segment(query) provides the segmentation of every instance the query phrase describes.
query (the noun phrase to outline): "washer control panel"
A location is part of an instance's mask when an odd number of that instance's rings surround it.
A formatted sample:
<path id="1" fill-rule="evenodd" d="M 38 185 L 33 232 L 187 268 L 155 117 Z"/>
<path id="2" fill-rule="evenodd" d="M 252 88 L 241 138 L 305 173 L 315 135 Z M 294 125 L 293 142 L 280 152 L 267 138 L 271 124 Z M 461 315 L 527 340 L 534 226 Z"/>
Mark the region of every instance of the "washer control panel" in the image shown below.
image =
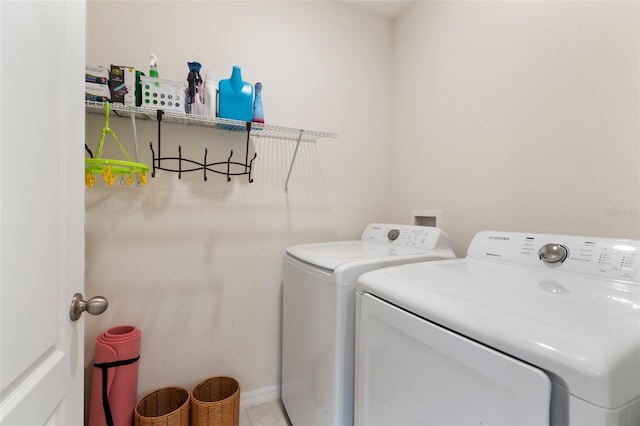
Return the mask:
<path id="1" fill-rule="evenodd" d="M 422 249 L 432 249 L 443 246 L 450 248 L 448 236 L 441 229 L 434 227 L 394 224 L 374 223 L 368 225 L 362 235 L 362 241 L 384 243 L 396 246 L 401 246 Z"/>
<path id="2" fill-rule="evenodd" d="M 469 247 L 467 256 L 472 258 L 487 259 L 516 264 L 557 269 L 563 271 L 635 282 L 640 283 L 640 240 L 594 238 L 560 235 L 515 233 L 483 231 L 477 234 Z"/>

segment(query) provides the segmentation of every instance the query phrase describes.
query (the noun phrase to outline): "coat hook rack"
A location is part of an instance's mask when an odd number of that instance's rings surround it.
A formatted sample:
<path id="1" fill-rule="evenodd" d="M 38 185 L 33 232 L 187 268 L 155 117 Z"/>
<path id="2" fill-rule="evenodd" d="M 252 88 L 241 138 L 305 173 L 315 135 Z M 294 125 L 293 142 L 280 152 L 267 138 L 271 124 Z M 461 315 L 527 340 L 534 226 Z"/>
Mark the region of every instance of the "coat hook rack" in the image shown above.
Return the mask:
<path id="1" fill-rule="evenodd" d="M 178 145 L 178 157 L 162 157 L 161 152 L 161 126 L 164 110 L 157 110 L 156 116 L 158 125 L 158 135 L 157 156 L 153 146 L 153 142 L 148 143 L 152 154 L 152 171 L 151 175 L 155 178 L 156 170 L 161 170 L 178 173 L 178 178 L 181 179 L 183 173 L 203 170 L 203 178 L 206 183 L 207 179 L 207 171 L 220 174 L 226 175 L 228 183 L 231 179 L 231 176 L 247 175 L 249 183 L 253 183 L 252 172 L 253 163 L 257 156 L 256 152 L 249 161 L 249 149 L 251 126 L 251 122 L 246 122 L 246 130 L 247 134 L 245 152 L 245 158 L 244 162 L 232 161 L 234 151 L 230 149 L 230 154 L 226 161 L 208 163 L 207 160 L 208 151 L 205 147 L 203 162 L 194 161 L 194 160 L 182 157 L 181 145 Z M 177 168 L 171 168 L 166 166 L 166 161 L 177 161 Z M 230 170 L 232 165 L 241 167 L 244 171 L 234 172 Z M 161 165 L 164 160 L 165 166 Z"/>

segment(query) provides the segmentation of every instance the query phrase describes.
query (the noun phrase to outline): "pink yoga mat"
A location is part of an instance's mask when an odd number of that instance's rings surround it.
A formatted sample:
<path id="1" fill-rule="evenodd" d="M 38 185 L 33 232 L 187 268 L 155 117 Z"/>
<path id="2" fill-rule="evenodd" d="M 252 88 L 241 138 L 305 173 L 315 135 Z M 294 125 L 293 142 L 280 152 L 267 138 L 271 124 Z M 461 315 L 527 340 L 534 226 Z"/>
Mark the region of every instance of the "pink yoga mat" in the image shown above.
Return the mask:
<path id="1" fill-rule="evenodd" d="M 90 404 L 89 411 L 89 426 L 131 426 L 133 422 L 133 414 L 136 403 L 141 331 L 135 327 L 126 325 L 112 328 L 99 335 L 96 340 Z"/>

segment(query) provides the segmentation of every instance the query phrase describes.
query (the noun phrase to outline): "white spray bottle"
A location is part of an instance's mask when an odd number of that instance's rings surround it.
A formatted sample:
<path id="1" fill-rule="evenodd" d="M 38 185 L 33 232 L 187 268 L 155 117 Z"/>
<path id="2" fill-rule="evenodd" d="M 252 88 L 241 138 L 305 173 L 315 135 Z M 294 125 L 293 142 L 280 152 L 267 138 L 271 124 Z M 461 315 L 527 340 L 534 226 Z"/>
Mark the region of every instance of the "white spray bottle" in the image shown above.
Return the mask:
<path id="1" fill-rule="evenodd" d="M 156 56 L 153 52 L 150 55 L 150 62 L 149 64 L 150 68 L 149 72 L 149 76 L 154 78 L 158 78 L 159 74 L 158 69 L 158 65 L 157 67 L 158 61 Z"/>

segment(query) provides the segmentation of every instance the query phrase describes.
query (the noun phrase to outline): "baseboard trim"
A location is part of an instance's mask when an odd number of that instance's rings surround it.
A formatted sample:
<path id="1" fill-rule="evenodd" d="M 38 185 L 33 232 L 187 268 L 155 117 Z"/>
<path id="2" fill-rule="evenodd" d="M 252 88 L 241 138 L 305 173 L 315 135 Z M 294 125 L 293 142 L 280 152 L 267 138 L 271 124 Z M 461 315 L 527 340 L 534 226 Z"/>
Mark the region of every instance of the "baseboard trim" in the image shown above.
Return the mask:
<path id="1" fill-rule="evenodd" d="M 245 406 L 259 404 L 263 403 L 277 400 L 281 399 L 281 386 L 272 386 L 251 391 L 247 392 L 241 392 L 240 399 L 240 406 Z"/>

